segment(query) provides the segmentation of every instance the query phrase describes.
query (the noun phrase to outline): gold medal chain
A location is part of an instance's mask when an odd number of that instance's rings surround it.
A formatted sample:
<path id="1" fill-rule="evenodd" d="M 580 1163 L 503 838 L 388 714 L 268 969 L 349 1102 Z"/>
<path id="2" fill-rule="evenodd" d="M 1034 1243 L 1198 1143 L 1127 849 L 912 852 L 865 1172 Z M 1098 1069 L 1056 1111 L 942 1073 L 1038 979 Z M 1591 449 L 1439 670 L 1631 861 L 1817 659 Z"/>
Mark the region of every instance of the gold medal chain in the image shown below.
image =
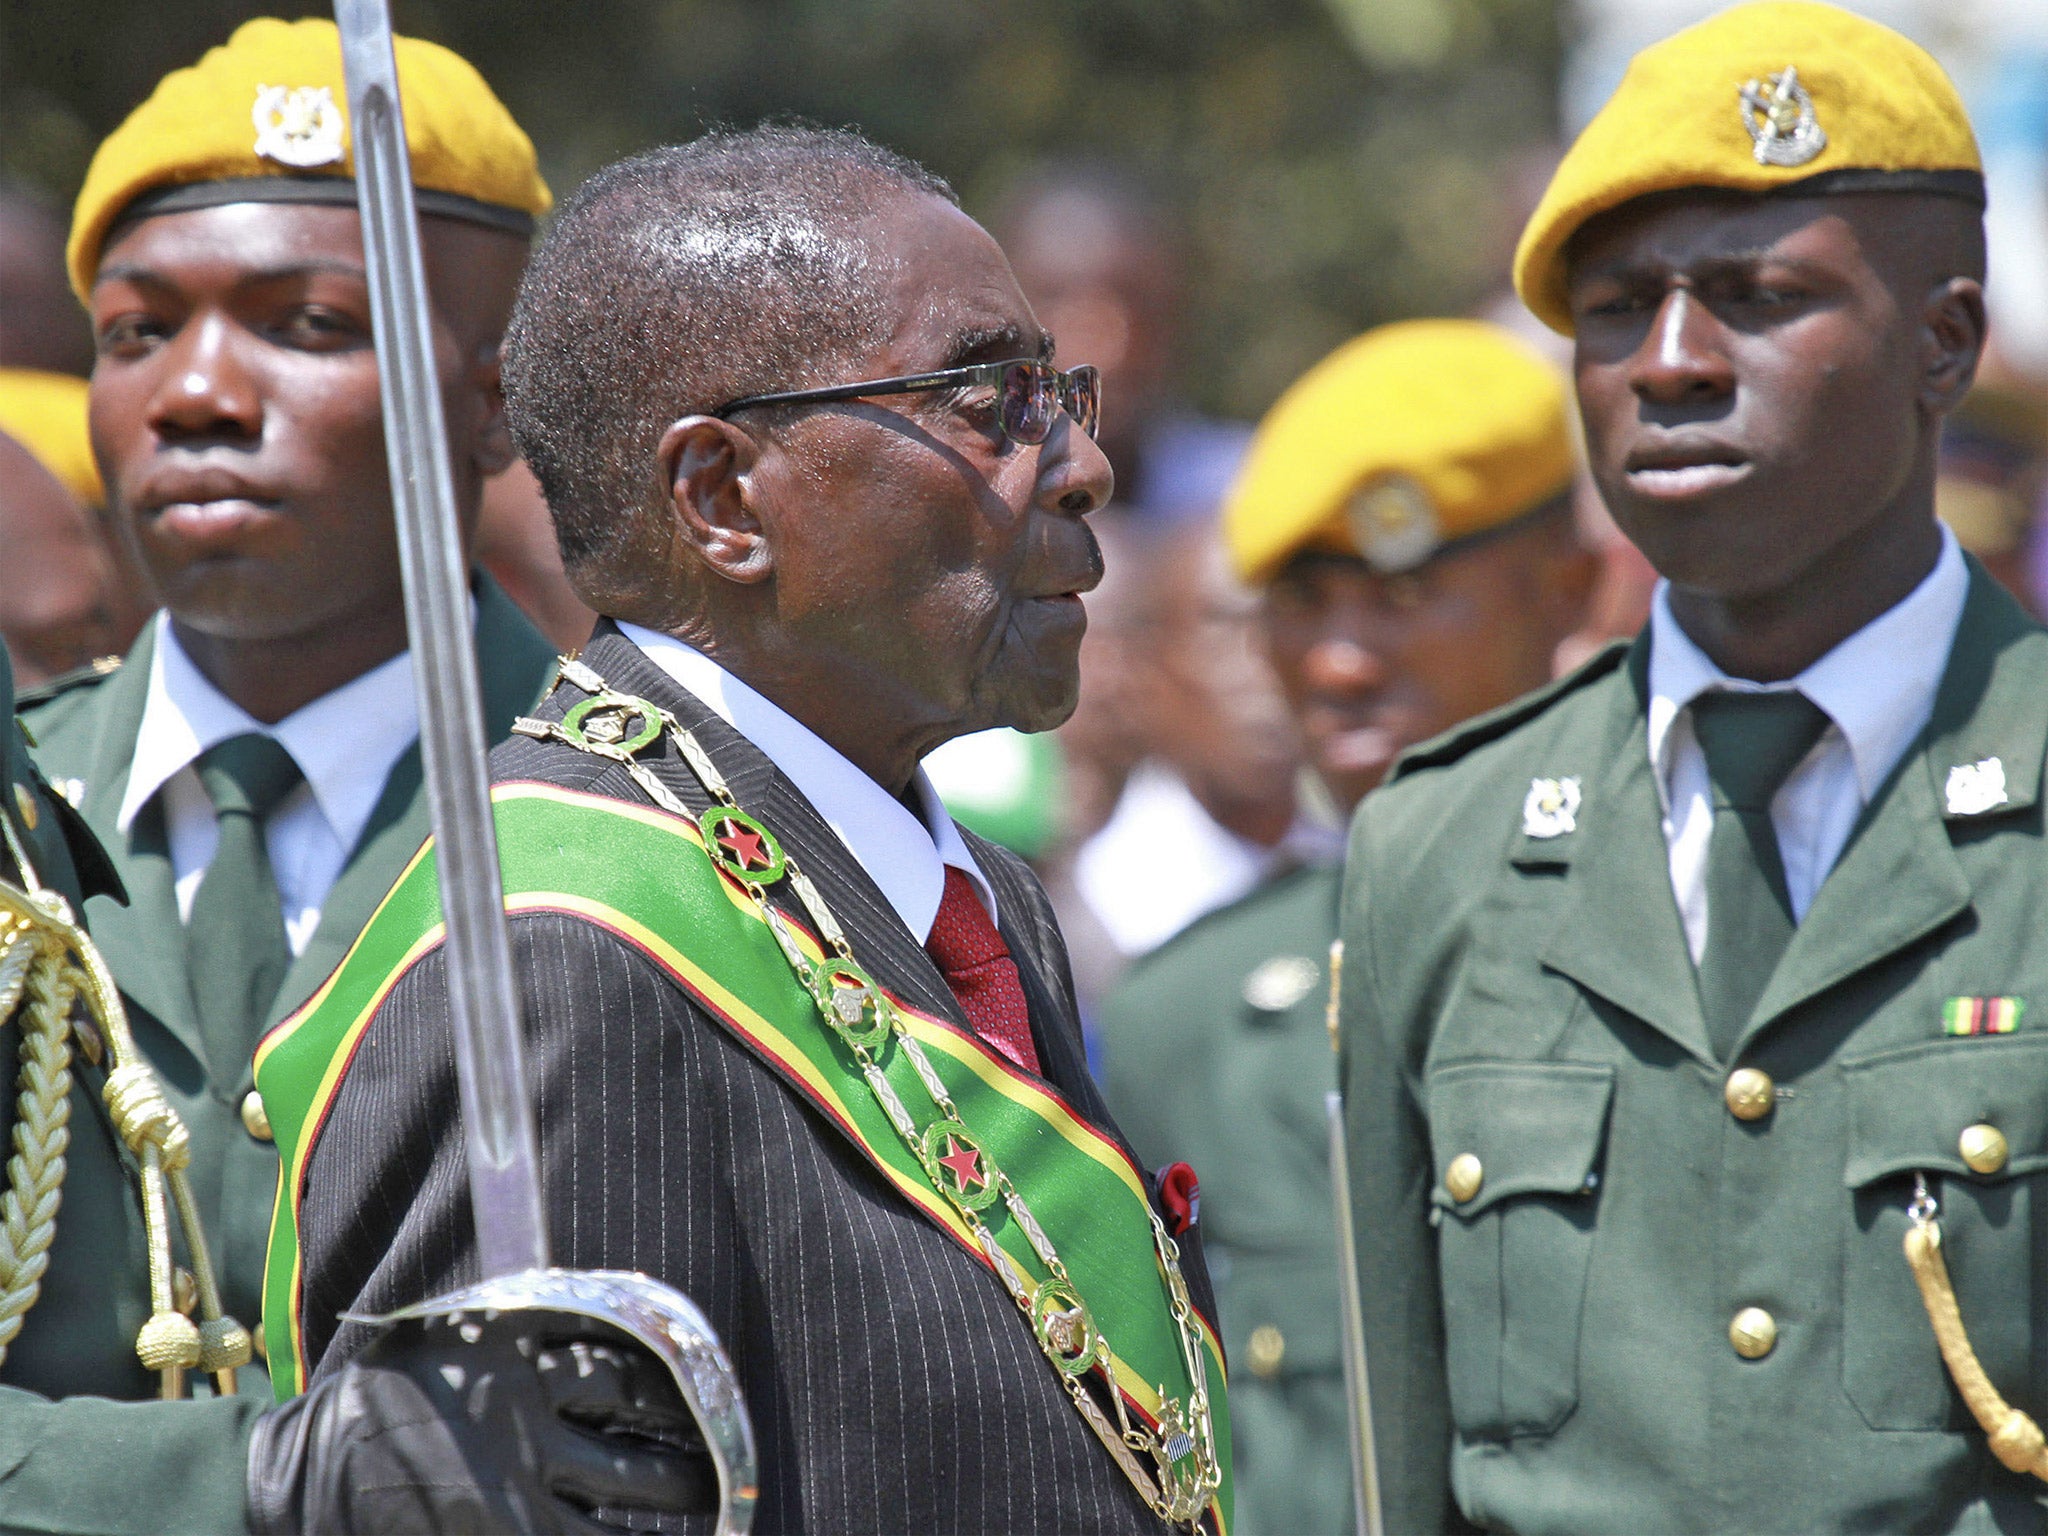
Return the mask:
<path id="1" fill-rule="evenodd" d="M 854 1057 L 871 1092 L 935 1190 L 952 1206 L 1032 1327 L 1033 1334 L 1082 1416 L 1155 1514 L 1172 1525 L 1194 1527 L 1221 1483 L 1201 1338 L 1174 1244 L 1156 1213 L 1148 1211 L 1172 1317 L 1192 1388 L 1185 1411 L 1159 1387 L 1161 1410 L 1157 1432 L 1131 1419 L 1110 1367 L 1112 1351 L 1055 1248 L 1022 1194 L 971 1132 L 920 1041 L 908 1032 L 897 1009 L 857 963 L 849 938 L 817 888 L 786 849 L 779 849 L 773 877 L 785 880 L 843 971 L 810 961 L 762 882 L 721 861 L 742 885 L 797 979 Z M 709 795 L 726 811 L 745 816 L 724 777 L 691 732 L 659 705 L 615 691 L 586 663 L 565 659 L 561 676 L 595 701 L 598 711 L 610 706 L 624 718 L 656 719 Z M 934 1135 L 950 1133 L 972 1147 L 996 1193 L 1050 1277 L 1034 1284 L 1020 1273 L 979 1213 L 992 1200 L 969 1201 L 964 1177 L 950 1189 L 930 1144 Z M 548 737 L 621 763 L 649 799 L 668 812 L 698 825 L 697 817 L 634 755 L 652 736 L 615 726 L 617 741 L 592 739 L 590 720 L 571 732 L 556 722 L 521 720 L 515 728 L 527 735 Z M 893 1042 L 909 1061 L 939 1117 L 921 1129 L 869 1046 Z M 1082 1383 L 1086 1372 L 1101 1367 L 1119 1420 L 1113 1425 Z M 1149 1456 L 1156 1474 L 1137 1458 Z"/>

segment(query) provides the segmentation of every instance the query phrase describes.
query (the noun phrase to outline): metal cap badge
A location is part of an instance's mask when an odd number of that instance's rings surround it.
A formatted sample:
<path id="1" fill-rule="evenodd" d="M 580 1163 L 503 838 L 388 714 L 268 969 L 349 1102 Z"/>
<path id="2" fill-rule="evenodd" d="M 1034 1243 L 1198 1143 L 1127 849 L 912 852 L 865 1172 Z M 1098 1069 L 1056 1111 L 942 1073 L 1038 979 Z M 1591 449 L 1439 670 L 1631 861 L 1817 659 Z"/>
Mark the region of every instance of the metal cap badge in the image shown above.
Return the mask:
<path id="1" fill-rule="evenodd" d="M 1344 510 L 1344 519 L 1352 540 L 1363 559 L 1379 575 L 1393 575 L 1412 571 L 1428 561 L 1442 542 L 1440 525 L 1432 502 L 1420 484 L 1406 475 L 1389 475 L 1376 480 L 1354 494 Z"/>
<path id="2" fill-rule="evenodd" d="M 1796 68 L 1789 65 L 1782 71 L 1761 80 L 1751 79 L 1739 89 L 1741 118 L 1752 140 L 1754 158 L 1759 165 L 1794 167 L 1805 165 L 1820 154 L 1829 141 L 1819 124 L 1811 95 L 1799 82 Z"/>
<path id="3" fill-rule="evenodd" d="M 257 136 L 253 147 L 255 155 L 300 169 L 338 163 L 343 159 L 344 116 L 329 87 L 258 85 L 251 117 Z"/>

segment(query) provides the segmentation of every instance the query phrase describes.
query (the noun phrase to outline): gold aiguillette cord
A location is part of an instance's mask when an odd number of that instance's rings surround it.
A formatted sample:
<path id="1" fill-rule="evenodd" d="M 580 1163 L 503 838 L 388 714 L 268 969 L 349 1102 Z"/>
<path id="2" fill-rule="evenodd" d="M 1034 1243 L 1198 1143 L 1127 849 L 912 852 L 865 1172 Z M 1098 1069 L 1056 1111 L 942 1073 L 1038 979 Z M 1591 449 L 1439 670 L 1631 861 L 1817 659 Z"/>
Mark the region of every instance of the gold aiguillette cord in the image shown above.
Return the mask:
<path id="1" fill-rule="evenodd" d="M 1938 1205 L 1928 1190 L 1925 1174 L 1918 1174 L 1904 1247 L 1941 1353 L 1959 1393 L 1986 1434 L 1995 1457 L 2008 1469 L 2048 1481 L 2048 1439 L 2033 1417 L 2007 1403 L 1989 1379 L 1969 1341 L 1943 1255 Z"/>

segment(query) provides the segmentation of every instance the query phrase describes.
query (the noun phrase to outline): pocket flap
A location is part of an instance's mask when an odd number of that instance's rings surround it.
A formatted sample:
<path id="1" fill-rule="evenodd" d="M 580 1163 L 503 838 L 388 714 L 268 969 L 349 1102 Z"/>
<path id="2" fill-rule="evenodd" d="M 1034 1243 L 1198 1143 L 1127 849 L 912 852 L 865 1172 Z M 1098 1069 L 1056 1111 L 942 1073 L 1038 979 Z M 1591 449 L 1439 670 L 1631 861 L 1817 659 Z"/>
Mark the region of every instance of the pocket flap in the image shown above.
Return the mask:
<path id="1" fill-rule="evenodd" d="M 1429 1076 L 1426 1092 L 1437 1183 L 1431 1198 L 1438 1207 L 1464 1216 L 1475 1216 L 1502 1198 L 1534 1193 L 1566 1195 L 1589 1193 L 1603 1140 L 1615 1073 L 1611 1066 L 1562 1062 L 1469 1062 L 1443 1068 Z M 1477 1159 L 1478 1189 L 1470 1189 L 1472 1166 L 1451 1166 L 1466 1158 Z M 1466 1196 L 1454 1198 L 1454 1173 Z"/>
<path id="2" fill-rule="evenodd" d="M 1886 1052 L 1843 1065 L 1849 1120 L 1849 1149 L 1844 1178 L 1850 1189 L 1908 1171 L 1925 1171 L 1985 1179 L 2011 1178 L 2048 1169 L 2048 1032 L 1997 1037 L 1945 1039 Z M 1986 1173 L 1971 1169 L 1961 1153 L 1962 1133 L 1981 1124 L 1993 1127 L 2006 1139 L 2007 1155 L 2003 1167 Z"/>

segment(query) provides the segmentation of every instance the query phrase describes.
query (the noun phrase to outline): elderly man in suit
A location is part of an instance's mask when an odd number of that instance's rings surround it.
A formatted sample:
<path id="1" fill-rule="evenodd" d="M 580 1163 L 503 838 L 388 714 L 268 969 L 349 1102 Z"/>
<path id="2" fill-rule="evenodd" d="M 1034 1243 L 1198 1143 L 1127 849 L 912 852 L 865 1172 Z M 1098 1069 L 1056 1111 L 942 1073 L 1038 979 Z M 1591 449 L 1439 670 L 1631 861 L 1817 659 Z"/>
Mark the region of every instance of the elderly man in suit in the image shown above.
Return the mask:
<path id="1" fill-rule="evenodd" d="M 761 1527 L 781 1531 L 1216 1529 L 1230 1518 L 1224 1388 L 1186 1168 L 1146 1174 L 1113 1126 L 1087 1073 L 1063 945 L 1042 890 L 1020 861 L 951 822 L 918 765 L 943 740 L 989 727 L 1051 728 L 1074 707 L 1084 593 L 1101 575 L 1088 518 L 1111 494 L 1092 369 L 1061 370 L 1001 251 L 934 176 L 853 134 L 766 127 L 654 151 L 603 170 L 570 200 L 534 260 L 508 337 L 507 388 L 515 435 L 546 490 L 578 593 L 607 617 L 544 706 L 494 758 L 500 846 L 539 1099 L 544 1172 L 562 1263 L 648 1271 L 696 1298 L 732 1352 L 761 1446 Z M 287 1162 L 266 1313 L 280 1384 L 320 1377 L 366 1344 L 357 1316 L 412 1301 L 474 1273 L 429 851 L 393 893 L 319 1000 L 266 1041 L 258 1071 Z"/>

